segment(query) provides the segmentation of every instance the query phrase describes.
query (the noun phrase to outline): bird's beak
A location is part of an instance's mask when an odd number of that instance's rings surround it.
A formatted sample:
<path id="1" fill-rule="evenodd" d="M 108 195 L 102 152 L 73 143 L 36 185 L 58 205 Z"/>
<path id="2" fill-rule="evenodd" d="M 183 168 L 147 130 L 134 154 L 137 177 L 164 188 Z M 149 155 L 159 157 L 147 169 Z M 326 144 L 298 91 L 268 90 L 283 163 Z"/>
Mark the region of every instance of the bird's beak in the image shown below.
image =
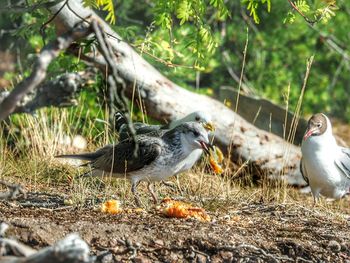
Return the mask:
<path id="1" fill-rule="evenodd" d="M 206 130 L 214 132 L 212 131 L 215 131 L 215 127 L 213 123 L 209 122 L 207 122 L 203 124 L 203 126 Z"/>
<path id="2" fill-rule="evenodd" d="M 210 154 L 210 150 L 214 150 L 214 148 L 212 144 L 204 142 L 205 141 L 199 141 L 200 144 L 202 148 L 206 154 Z"/>
<path id="3" fill-rule="evenodd" d="M 304 141 L 315 133 L 317 129 L 315 128 L 310 128 L 312 129 L 307 129 L 304 135 L 303 139 Z"/>

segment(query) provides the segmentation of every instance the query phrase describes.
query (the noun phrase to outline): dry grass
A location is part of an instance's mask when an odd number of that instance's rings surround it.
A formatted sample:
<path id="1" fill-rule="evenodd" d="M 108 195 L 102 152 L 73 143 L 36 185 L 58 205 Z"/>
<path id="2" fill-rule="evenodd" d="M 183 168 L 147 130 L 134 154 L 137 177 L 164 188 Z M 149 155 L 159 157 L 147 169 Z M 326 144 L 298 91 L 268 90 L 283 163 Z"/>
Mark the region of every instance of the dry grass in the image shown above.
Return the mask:
<path id="1" fill-rule="evenodd" d="M 77 134 L 77 128 L 71 125 L 71 113 L 67 110 L 41 110 L 37 116 L 23 115 L 16 117 L 17 126 L 7 126 L 7 135 L 3 132 L 1 133 L 0 146 L 1 151 L 0 160 L 0 178 L 15 183 L 20 183 L 30 192 L 46 192 L 53 193 L 63 196 L 71 204 L 79 206 L 87 204 L 94 204 L 112 198 L 121 200 L 124 206 L 134 206 L 129 182 L 127 180 L 111 178 L 76 178 L 85 170 L 62 162 L 54 158 L 56 154 L 82 151 L 66 143 L 66 139 Z M 348 201 L 329 202 L 324 200 L 315 208 L 313 208 L 311 194 L 300 194 L 297 190 L 289 188 L 282 180 L 275 183 L 263 177 L 258 185 L 251 184 L 248 170 L 243 176 L 235 178 L 235 172 L 225 168 L 224 176 L 214 175 L 208 168 L 207 161 L 203 159 L 201 164 L 192 171 L 170 180 L 179 188 L 175 190 L 158 183 L 156 185 L 157 194 L 162 198 L 167 196 L 190 201 L 197 203 L 212 211 L 220 210 L 224 211 L 232 207 L 256 203 L 277 204 L 292 204 L 309 207 L 309 209 L 316 209 L 335 214 L 342 211 L 350 214 Z M 94 131 L 94 121 L 89 121 L 85 129 L 81 131 L 86 137 L 89 143 L 87 148 L 92 149 L 102 146 L 107 142 L 115 140 L 106 125 L 104 135 L 99 131 Z M 146 208 L 152 205 L 150 197 L 146 189 L 145 184 L 141 184 L 139 188 L 141 199 Z M 9 142 L 16 146 L 12 148 L 8 146 Z"/>
<path id="2" fill-rule="evenodd" d="M 302 194 L 286 185 L 283 180 L 273 182 L 263 176 L 258 184 L 253 183 L 247 167 L 243 163 L 238 170 L 231 170 L 226 166 L 224 176 L 214 175 L 204 160 L 191 171 L 170 180 L 178 187 L 174 190 L 157 182 L 156 189 L 160 198 L 168 197 L 183 200 L 204 208 L 211 218 L 210 222 L 166 218 L 158 207 L 154 206 L 147 191 L 145 182 L 140 184 L 139 189 L 144 210 L 139 213 L 124 212 L 117 215 L 104 214 L 100 212 L 101 203 L 109 199 L 118 199 L 123 209 L 135 206 L 128 181 L 109 177 L 103 178 L 77 178 L 87 168 L 78 168 L 54 158 L 54 154 L 77 152 L 82 151 L 67 143 L 66 137 L 82 133 L 87 139 L 89 149 L 94 149 L 116 139 L 106 126 L 104 132 L 96 131 L 93 120 L 87 122 L 86 128 L 79 130 L 71 126 L 71 114 L 67 110 L 51 112 L 43 109 L 36 118 L 25 115 L 16 120 L 19 124 L 21 133 L 16 132 L 16 124 L 8 128 L 9 132 L 0 132 L 0 178 L 10 182 L 22 184 L 28 193 L 27 199 L 14 202 L 0 202 L 0 209 L 5 221 L 9 223 L 13 232 L 22 242 L 39 247 L 43 247 L 53 243 L 72 231 L 77 232 L 87 241 L 94 255 L 99 254 L 102 248 L 108 251 L 121 262 L 130 262 L 129 248 L 124 246 L 127 242 L 140 245 L 136 254 L 139 258 L 148 258 L 152 261 L 169 262 L 174 260 L 174 255 L 179 258 L 178 262 L 192 262 L 193 258 L 188 255 L 188 251 L 195 251 L 195 256 L 204 255 L 208 258 L 218 258 L 218 262 L 229 262 L 244 259 L 265 259 L 256 262 L 268 262 L 272 259 L 277 259 L 270 262 L 299 262 L 301 258 L 308 262 L 341 262 L 349 256 L 350 239 L 346 229 L 350 206 L 347 198 L 336 202 L 329 202 L 324 199 L 314 208 L 311 194 Z M 334 243 L 341 248 L 335 254 L 328 248 Z M 155 240 L 164 245 L 155 248 Z M 116 240 L 121 240 L 121 244 L 115 244 Z M 52 207 L 44 206 L 52 202 Z M 231 256 L 232 260 L 224 259 Z"/>

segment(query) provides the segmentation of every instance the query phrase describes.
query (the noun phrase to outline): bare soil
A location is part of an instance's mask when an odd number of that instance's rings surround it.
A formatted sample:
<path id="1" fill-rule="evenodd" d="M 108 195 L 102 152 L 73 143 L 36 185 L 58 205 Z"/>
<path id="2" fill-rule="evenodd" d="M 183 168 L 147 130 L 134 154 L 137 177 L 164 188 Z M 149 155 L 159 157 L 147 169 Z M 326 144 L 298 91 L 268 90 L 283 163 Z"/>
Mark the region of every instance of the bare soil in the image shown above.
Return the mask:
<path id="1" fill-rule="evenodd" d="M 240 203 L 228 205 L 224 202 L 216 204 L 220 209 L 216 211 L 208 211 L 212 222 L 202 222 L 192 219 L 183 219 L 167 218 L 155 207 L 151 207 L 142 212 L 136 213 L 124 213 L 116 215 L 105 214 L 99 211 L 98 206 L 87 206 L 83 208 L 68 207 L 63 205 L 63 199 L 58 196 L 35 196 L 36 202 L 30 197 L 25 200 L 0 203 L 0 219 L 10 224 L 7 235 L 17 239 L 34 248 L 40 248 L 51 245 L 71 232 L 78 232 L 89 245 L 98 262 L 283 262 L 350 262 L 350 222 L 345 215 L 336 215 L 328 210 L 321 207 L 306 206 L 298 203 L 289 204 L 255 203 L 248 204 Z M 41 207 L 40 202 L 53 204 L 48 208 Z"/>

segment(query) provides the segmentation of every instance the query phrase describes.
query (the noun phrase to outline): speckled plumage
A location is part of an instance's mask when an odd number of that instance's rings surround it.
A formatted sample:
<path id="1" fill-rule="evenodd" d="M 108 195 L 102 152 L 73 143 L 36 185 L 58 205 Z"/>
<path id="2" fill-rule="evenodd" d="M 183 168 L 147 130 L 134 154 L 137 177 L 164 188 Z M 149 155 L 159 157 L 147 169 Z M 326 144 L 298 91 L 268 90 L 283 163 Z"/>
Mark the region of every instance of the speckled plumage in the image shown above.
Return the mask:
<path id="1" fill-rule="evenodd" d="M 73 155 L 62 155 L 57 157 L 82 159 L 90 162 L 86 163 L 91 167 L 92 172 L 91 175 L 110 175 L 122 178 L 130 179 L 135 193 L 137 184 L 141 181 L 147 181 L 149 182 L 165 180 L 171 176 L 178 174 L 189 169 L 187 159 L 195 150 L 202 150 L 203 144 L 209 145 L 208 133 L 201 124 L 193 122 L 188 122 L 180 125 L 164 133 L 161 137 L 157 137 L 145 135 L 137 135 L 136 140 L 138 144 L 138 155 L 134 157 L 134 144 L 131 138 L 124 140 L 117 144 L 107 145 L 93 153 L 89 153 Z"/>

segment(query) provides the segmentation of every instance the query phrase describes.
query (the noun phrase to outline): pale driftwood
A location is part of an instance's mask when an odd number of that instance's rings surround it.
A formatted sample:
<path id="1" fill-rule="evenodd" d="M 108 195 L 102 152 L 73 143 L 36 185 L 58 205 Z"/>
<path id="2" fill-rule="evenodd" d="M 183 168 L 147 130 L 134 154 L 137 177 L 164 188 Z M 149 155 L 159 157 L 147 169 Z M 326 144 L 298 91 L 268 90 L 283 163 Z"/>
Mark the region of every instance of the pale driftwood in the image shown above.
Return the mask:
<path id="1" fill-rule="evenodd" d="M 66 31 L 85 18 L 92 18 L 100 21 L 109 38 L 117 58 L 115 62 L 119 75 L 128 85 L 126 95 L 131 98 L 135 87 L 136 94 L 134 98 L 141 98 L 149 115 L 157 120 L 173 120 L 196 110 L 201 110 L 210 113 L 217 127 L 216 134 L 216 142 L 224 151 L 229 152 L 232 160 L 238 164 L 247 161 L 253 170 L 249 171 L 259 176 L 267 176 L 277 178 L 284 174 L 288 184 L 299 185 L 305 185 L 299 170 L 299 165 L 301 154 L 300 149 L 277 136 L 259 129 L 245 120 L 220 102 L 209 97 L 193 93 L 180 87 L 165 77 L 138 54 L 115 32 L 92 11 L 88 8 L 84 8 L 80 0 L 70 1 L 62 8 L 62 3 L 50 8 L 51 13 L 57 14 L 55 21 L 58 31 Z M 102 70 L 106 70 L 106 64 L 103 58 L 98 53 L 84 58 Z"/>
<path id="2" fill-rule="evenodd" d="M 289 133 L 292 129 L 292 121 L 294 116 L 293 112 L 288 111 L 280 106 L 275 104 L 270 101 L 255 95 L 238 94 L 238 91 L 232 87 L 226 86 L 221 86 L 219 92 L 219 97 L 222 101 L 226 100 L 230 101 L 232 105 L 231 108 L 236 109 L 237 96 L 238 98 L 237 113 L 249 122 L 254 124 L 256 127 L 275 134 L 282 138 L 288 138 Z M 304 119 L 300 119 L 296 128 L 295 138 L 292 142 L 296 145 L 300 145 L 307 126 L 307 121 Z"/>
<path id="3" fill-rule="evenodd" d="M 29 247 L 19 243 L 19 242 L 13 240 L 0 238 L 0 244 L 3 246 L 8 246 L 12 253 L 14 250 L 15 252 L 13 256 L 6 256 L 0 257 L 0 262 L 13 263 L 44 263 L 48 262 L 53 263 L 59 262 L 72 263 L 81 263 L 94 262 L 93 257 L 90 256 L 90 251 L 88 246 L 86 242 L 81 239 L 78 234 L 71 234 L 66 237 L 50 247 L 45 248 L 39 251 L 34 250 Z"/>

